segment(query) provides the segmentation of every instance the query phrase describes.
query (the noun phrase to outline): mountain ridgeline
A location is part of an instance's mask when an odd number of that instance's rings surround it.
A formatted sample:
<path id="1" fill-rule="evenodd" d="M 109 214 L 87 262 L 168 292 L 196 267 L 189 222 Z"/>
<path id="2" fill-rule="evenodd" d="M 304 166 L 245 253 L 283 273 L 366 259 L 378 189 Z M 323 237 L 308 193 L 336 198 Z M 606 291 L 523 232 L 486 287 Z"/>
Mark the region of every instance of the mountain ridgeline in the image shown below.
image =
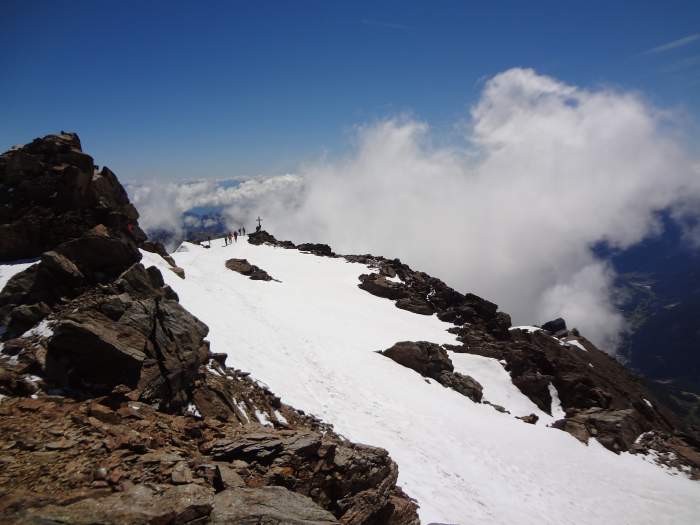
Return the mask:
<path id="1" fill-rule="evenodd" d="M 236 355 L 236 341 L 213 353 L 207 323 L 188 311 L 167 279 L 189 279 L 160 243 L 149 241 L 137 222 L 139 216 L 115 175 L 106 166 L 99 171 L 75 134 L 63 133 L 42 138 L 0 155 L 0 320 L 2 344 L 0 356 L 0 515 L 5 523 L 175 523 L 418 525 L 418 503 L 397 484 L 400 466 L 382 447 L 352 442 L 335 432 L 332 423 L 283 403 L 281 396 L 226 359 Z M 452 360 L 461 355 L 479 356 L 501 365 L 519 392 L 553 420 L 547 432 L 560 432 L 582 448 L 594 440 L 613 452 L 652 456 L 662 467 L 698 480 L 700 476 L 700 442 L 645 385 L 644 381 L 559 319 L 540 327 L 512 327 L 510 317 L 489 300 L 454 290 L 439 279 L 410 268 L 399 260 L 372 255 L 338 255 L 328 245 L 282 241 L 262 230 L 247 237 L 249 244 L 307 253 L 312 258 L 336 259 L 367 268 L 355 282 L 361 291 L 416 316 L 434 316 L 445 324 L 456 343 L 444 344 L 420 340 L 401 340 L 386 348 L 368 348 L 384 364 L 411 369 L 427 383 L 456 392 L 464 403 L 482 405 L 529 428 L 538 424 L 538 415 L 514 413 L 493 401 L 478 378 L 458 370 Z M 224 268 L 249 278 L 254 286 L 282 286 L 278 274 L 239 258 L 229 258 Z M 166 280 L 157 266 L 143 264 L 150 252 L 168 272 Z"/>

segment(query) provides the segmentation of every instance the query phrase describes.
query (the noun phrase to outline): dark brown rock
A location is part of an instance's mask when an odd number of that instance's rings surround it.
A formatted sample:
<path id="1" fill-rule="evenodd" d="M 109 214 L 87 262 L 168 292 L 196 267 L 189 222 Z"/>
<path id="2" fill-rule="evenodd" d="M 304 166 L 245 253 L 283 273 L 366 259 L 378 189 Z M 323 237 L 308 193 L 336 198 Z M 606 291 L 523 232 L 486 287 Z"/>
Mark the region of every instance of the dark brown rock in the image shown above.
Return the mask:
<path id="1" fill-rule="evenodd" d="M 536 424 L 539 419 L 539 417 L 535 414 L 531 414 L 524 416 L 516 416 L 516 418 L 521 420 L 529 424 Z"/>
<path id="2" fill-rule="evenodd" d="M 482 402 L 483 392 L 483 388 L 481 384 L 470 376 L 455 372 L 443 372 L 437 379 L 443 386 L 450 388 L 468 397 L 473 401 L 477 403 Z"/>
<path id="3" fill-rule="evenodd" d="M 91 157 L 82 152 L 79 138 L 74 134 L 47 135 L 22 147 L 8 151 L 0 156 L 0 241 L 0 257 L 3 261 L 34 257 L 66 241 L 80 237 L 99 224 L 104 224 L 118 236 L 138 242 L 146 238 L 137 223 L 138 215 L 113 173 L 107 167 L 98 172 Z"/>
<path id="4" fill-rule="evenodd" d="M 376 296 L 395 300 L 407 297 L 407 292 L 404 288 L 403 284 L 387 280 L 385 276 L 378 274 L 364 274 L 359 277 L 361 282 L 358 287 Z"/>
<path id="5" fill-rule="evenodd" d="M 174 266 L 174 265 L 168 269 L 182 279 L 185 279 L 185 270 L 180 267 Z"/>
<path id="6" fill-rule="evenodd" d="M 329 246 L 325 244 L 311 243 L 303 243 L 296 246 L 299 251 L 311 253 L 318 256 L 334 257 L 335 255 Z"/>
<path id="7" fill-rule="evenodd" d="M 441 374 L 445 372 L 453 372 L 454 368 L 445 349 L 436 344 L 422 341 L 418 342 L 410 342 L 406 341 L 397 343 L 389 349 L 385 350 L 381 353 L 402 365 L 412 369 L 424 376 L 438 380 Z"/>
<path id="8" fill-rule="evenodd" d="M 256 266 L 251 264 L 245 259 L 230 259 L 226 261 L 225 265 L 228 269 L 249 277 L 252 280 L 260 280 L 269 281 L 274 279 L 263 270 Z"/>

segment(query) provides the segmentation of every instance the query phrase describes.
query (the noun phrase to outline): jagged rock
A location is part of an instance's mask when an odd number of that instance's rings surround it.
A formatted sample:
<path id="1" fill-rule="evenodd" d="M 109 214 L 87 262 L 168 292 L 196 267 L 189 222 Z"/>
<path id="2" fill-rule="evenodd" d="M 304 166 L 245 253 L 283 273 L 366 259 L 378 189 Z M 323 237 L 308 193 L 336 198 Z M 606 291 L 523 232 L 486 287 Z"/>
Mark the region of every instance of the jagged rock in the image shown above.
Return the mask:
<path id="1" fill-rule="evenodd" d="M 245 487 L 245 483 L 241 476 L 230 466 L 225 463 L 216 463 L 216 475 L 222 487 L 226 489 Z"/>
<path id="2" fill-rule="evenodd" d="M 140 243 L 140 248 L 146 251 L 160 255 L 171 267 L 177 267 L 177 266 L 173 258 L 168 253 L 164 246 L 161 242 L 148 240 Z"/>
<path id="3" fill-rule="evenodd" d="M 76 286 L 81 284 L 85 281 L 85 277 L 73 261 L 63 255 L 54 251 L 49 251 L 42 254 L 41 261 L 51 275 L 54 276 L 72 286 Z"/>
<path id="4" fill-rule="evenodd" d="M 403 298 L 407 296 L 407 293 L 402 284 L 387 280 L 385 276 L 378 274 L 364 274 L 359 277 L 361 282 L 358 287 L 374 295 L 394 300 Z"/>
<path id="5" fill-rule="evenodd" d="M 567 332 L 567 328 L 565 320 L 562 318 L 558 318 L 547 322 L 542 325 L 542 329 L 546 331 L 555 336 L 565 335 Z"/>
<path id="6" fill-rule="evenodd" d="M 453 372 L 454 368 L 445 349 L 436 344 L 422 341 L 418 342 L 410 342 L 406 341 L 397 343 L 390 348 L 381 353 L 400 364 L 416 371 L 423 376 L 432 378 L 438 380 L 441 375 L 445 372 Z"/>
<path id="7" fill-rule="evenodd" d="M 102 282 L 107 279 L 116 277 L 128 267 L 140 260 L 141 256 L 135 244 L 124 240 L 107 236 L 92 234 L 88 234 L 76 239 L 70 240 L 54 248 L 56 252 L 73 262 L 81 272 L 92 282 Z"/>
<path id="8" fill-rule="evenodd" d="M 509 340 L 511 321 L 509 315 L 498 311 L 497 305 L 470 293 L 464 295 L 449 287 L 443 282 L 422 272 L 415 271 L 397 259 L 390 260 L 370 255 L 349 255 L 344 257 L 347 261 L 364 264 L 372 268 L 377 268 L 380 272 L 371 274 L 361 274 L 359 287 L 377 296 L 395 300 L 396 307 L 424 315 L 437 315 L 440 320 L 460 326 L 467 324 L 483 328 L 487 333 L 500 340 Z M 396 276 L 401 282 L 395 281 Z"/>
<path id="9" fill-rule="evenodd" d="M 10 311 L 7 323 L 5 337 L 14 337 L 22 334 L 34 326 L 51 313 L 50 309 L 45 303 L 41 302 L 40 303 L 28 305 L 21 305 L 14 308 Z"/>
<path id="10" fill-rule="evenodd" d="M 264 230 L 260 230 L 255 232 L 248 235 L 248 243 L 255 245 L 260 245 L 266 243 L 276 245 L 278 241 L 270 234 Z"/>
<path id="11" fill-rule="evenodd" d="M 455 372 L 442 372 L 437 380 L 444 386 L 452 389 L 468 397 L 473 401 L 477 403 L 482 402 L 483 392 L 483 388 L 481 384 L 470 376 Z"/>
<path id="12" fill-rule="evenodd" d="M 246 259 L 230 259 L 226 261 L 225 265 L 228 269 L 249 277 L 252 280 L 260 280 L 269 281 L 273 279 L 267 272 L 254 265 L 250 264 Z"/>
<path id="13" fill-rule="evenodd" d="M 510 414 L 510 412 L 500 405 L 492 403 L 487 400 L 482 400 L 482 403 L 492 406 L 498 412 Z"/>
<path id="14" fill-rule="evenodd" d="M 432 315 L 436 312 L 434 308 L 428 301 L 411 297 L 403 297 L 398 299 L 395 307 L 423 315 Z"/>
<path id="15" fill-rule="evenodd" d="M 470 398 L 475 402 L 480 402 L 483 394 L 483 387 L 475 380 L 469 376 L 454 372 L 454 368 L 446 350 L 436 343 L 422 342 L 400 342 L 381 353 L 400 364 L 416 371 L 425 377 L 434 379 L 444 386 L 452 389 Z"/>
<path id="16" fill-rule="evenodd" d="M 264 487 L 260 488 L 236 488 L 221 492 L 214 497 L 213 509 L 210 518 L 212 524 L 229 525 L 246 525 L 256 523 L 264 524 L 315 525 L 326 525 L 339 523 L 331 513 L 318 507 L 312 500 L 299 494 L 294 493 L 283 487 Z"/>
<path id="17" fill-rule="evenodd" d="M 536 424 L 540 417 L 535 414 L 531 413 L 531 414 L 524 416 L 516 416 L 516 418 L 521 420 L 529 424 Z"/>
<path id="18" fill-rule="evenodd" d="M 98 312 L 88 314 L 74 314 L 57 322 L 54 327 L 54 333 L 49 342 L 47 358 L 47 375 L 51 381 L 61 385 L 78 387 L 89 381 L 96 389 L 105 392 L 120 384 L 136 387 L 143 363 L 149 356 L 144 351 L 148 342 L 147 337 L 132 328 L 112 321 Z"/>
<path id="19" fill-rule="evenodd" d="M 638 437 L 630 448 L 630 452 L 646 455 L 652 455 L 658 463 L 667 467 L 688 472 L 692 480 L 700 480 L 700 454 L 699 443 L 690 436 L 683 434 L 674 435 L 663 431 L 648 431 Z"/>
<path id="20" fill-rule="evenodd" d="M 312 253 L 313 254 L 319 256 L 335 257 L 334 253 L 329 246 L 325 244 L 311 243 L 303 243 L 296 246 L 299 251 Z"/>
<path id="21" fill-rule="evenodd" d="M 94 172 L 92 159 L 76 149 L 76 136 L 62 135 L 37 141 L 21 155 L 2 156 L 0 184 L 31 196 L 0 210 L 0 224 L 11 231 L 14 217 L 2 214 L 21 205 L 25 220 L 55 221 L 57 228 L 23 245 L 16 237 L 3 237 L 0 242 L 43 252 L 40 262 L 13 277 L 0 295 L 0 316 L 37 320 L 50 310 L 47 324 L 26 339 L 7 340 L 2 354 L 13 355 L 9 369 L 0 368 L 0 393 L 14 397 L 2 400 L 0 424 L 0 449 L 14 448 L 12 469 L 0 469 L 0 485 L 7 496 L 0 501 L 0 517 L 14 519 L 23 511 L 21 522 L 58 519 L 68 523 L 98 520 L 106 522 L 193 523 L 208 519 L 212 493 L 241 485 L 282 485 L 312 499 L 347 524 L 416 521 L 415 506 L 396 486 L 397 466 L 383 449 L 353 444 L 337 436 L 329 425 L 283 404 L 278 396 L 257 384 L 248 374 L 223 367 L 223 360 L 210 360 L 206 326 L 182 308 L 156 268 L 141 265 L 138 245 L 167 257 L 160 245 L 146 242 L 136 222 L 137 214 L 111 171 Z M 263 233 L 252 238 L 290 248 L 295 246 Z M 67 191 L 57 199 L 43 190 L 62 183 Z M 36 469 L 36 451 L 46 455 L 40 471 Z M 216 464 L 212 449 L 218 459 L 230 454 L 232 462 Z M 257 414 L 267 414 L 266 428 L 256 422 Z M 15 398 L 37 392 L 36 400 Z M 7 192 L 0 191 L 1 205 Z"/>
<path id="22" fill-rule="evenodd" d="M 13 260 L 35 257 L 67 240 L 80 237 L 97 224 L 104 224 L 118 235 L 137 243 L 146 239 L 136 222 L 139 215 L 129 201 L 126 193 L 108 167 L 97 172 L 91 157 L 82 152 L 79 137 L 74 134 L 59 134 L 37 139 L 31 143 L 0 155 L 0 260 Z"/>
<path id="23" fill-rule="evenodd" d="M 180 267 L 173 265 L 168 269 L 171 271 L 176 274 L 176 275 L 182 279 L 185 279 L 185 270 Z"/>
<path id="24" fill-rule="evenodd" d="M 589 437 L 594 437 L 607 448 L 616 452 L 627 451 L 633 446 L 637 437 L 649 429 L 642 424 L 633 409 L 615 410 L 603 410 L 594 408 L 576 412 L 565 419 L 557 421 L 551 426 L 567 431 L 583 442 L 588 442 Z"/>

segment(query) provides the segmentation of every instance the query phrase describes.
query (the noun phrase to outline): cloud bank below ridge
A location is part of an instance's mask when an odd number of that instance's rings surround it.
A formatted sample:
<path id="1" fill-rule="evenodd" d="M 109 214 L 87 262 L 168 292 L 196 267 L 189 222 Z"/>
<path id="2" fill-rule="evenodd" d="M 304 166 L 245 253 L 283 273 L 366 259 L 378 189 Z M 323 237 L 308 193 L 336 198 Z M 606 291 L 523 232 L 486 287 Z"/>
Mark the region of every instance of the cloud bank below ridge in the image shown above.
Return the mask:
<path id="1" fill-rule="evenodd" d="M 691 224 L 700 198 L 700 172 L 680 143 L 670 116 L 655 109 L 637 94 L 608 89 L 582 89 L 519 67 L 496 75 L 485 83 L 480 99 L 471 110 L 469 125 L 460 144 L 450 147 L 432 147 L 430 126 L 412 118 L 387 119 L 358 129 L 356 149 L 342 160 L 321 161 L 301 167 L 296 175 L 249 181 L 250 188 L 237 188 L 230 195 L 202 192 L 200 200 L 222 202 L 234 226 L 240 221 L 249 226 L 258 213 L 264 216 L 267 228 L 279 238 L 330 243 L 340 253 L 374 253 L 397 258 L 442 279 L 461 291 L 472 291 L 499 303 L 519 323 L 541 322 L 560 315 L 598 343 L 612 348 L 624 324 L 611 299 L 614 272 L 591 252 L 592 245 L 603 241 L 622 250 L 659 231 L 658 211 L 670 209 L 673 215 Z M 136 198 L 135 202 L 144 215 L 149 214 Z"/>

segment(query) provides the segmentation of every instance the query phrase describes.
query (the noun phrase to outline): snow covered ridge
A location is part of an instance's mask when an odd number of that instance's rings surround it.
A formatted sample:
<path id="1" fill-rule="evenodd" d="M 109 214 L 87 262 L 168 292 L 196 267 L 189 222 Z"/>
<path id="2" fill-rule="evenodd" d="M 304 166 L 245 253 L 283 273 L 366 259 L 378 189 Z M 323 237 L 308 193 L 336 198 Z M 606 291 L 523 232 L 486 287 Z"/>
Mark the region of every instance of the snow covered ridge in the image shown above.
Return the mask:
<path id="1" fill-rule="evenodd" d="M 228 363 L 264 382 L 288 404 L 320 418 L 348 439 L 386 448 L 399 466 L 399 485 L 419 502 L 421 521 L 463 524 L 476 522 L 503 523 L 695 523 L 700 508 L 700 486 L 677 468 L 669 472 L 650 462 L 649 448 L 634 441 L 643 431 L 651 431 L 657 440 L 666 444 L 661 405 L 642 401 L 653 397 L 629 377 L 622 366 L 586 342 L 587 352 L 561 343 L 542 331 L 509 330 L 509 320 L 487 301 L 467 295 L 453 295 L 437 281 L 397 262 L 370 256 L 318 256 L 264 242 L 257 246 L 243 241 L 227 247 L 213 240 L 209 249 L 187 243 L 172 256 L 186 274 L 184 281 L 169 271 L 162 272 L 167 284 L 176 291 L 183 305 L 208 325 L 212 352 L 228 354 Z M 482 386 L 484 403 L 479 403 L 378 353 L 401 341 L 424 341 L 443 346 L 455 372 L 472 378 Z M 224 267 L 230 258 L 244 259 L 275 276 L 280 282 L 253 281 Z M 154 254 L 143 252 L 144 262 L 166 269 L 168 264 Z M 515 416 L 537 416 L 537 424 L 526 424 Z M 262 417 L 273 423 L 275 414 Z"/>

